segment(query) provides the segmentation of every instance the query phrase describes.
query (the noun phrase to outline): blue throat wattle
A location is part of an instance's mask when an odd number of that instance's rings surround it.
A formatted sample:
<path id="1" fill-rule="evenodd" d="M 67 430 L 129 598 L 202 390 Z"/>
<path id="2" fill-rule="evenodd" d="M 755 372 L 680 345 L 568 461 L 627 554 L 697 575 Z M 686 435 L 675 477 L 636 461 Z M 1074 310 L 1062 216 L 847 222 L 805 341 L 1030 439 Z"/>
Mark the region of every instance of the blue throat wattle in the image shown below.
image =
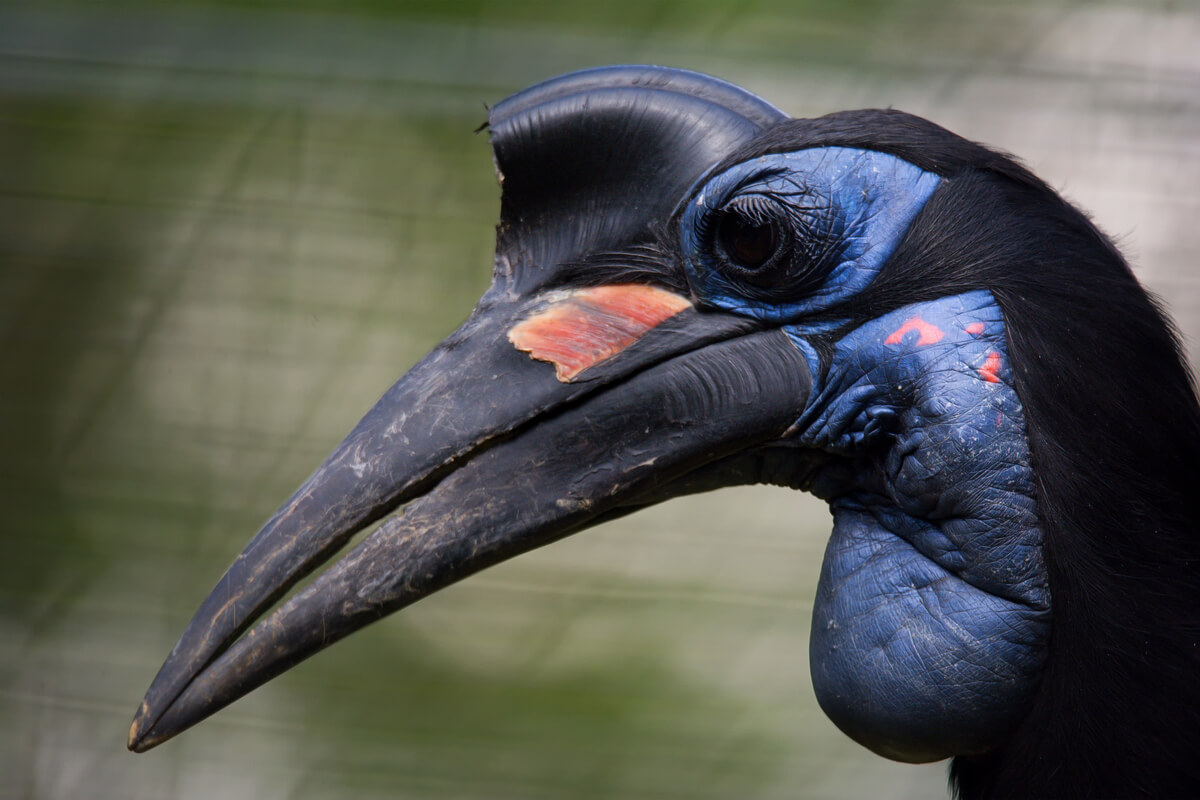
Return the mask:
<path id="1" fill-rule="evenodd" d="M 978 291 L 903 308 L 860 327 L 837 343 L 826 381 L 816 389 L 798 426 L 803 443 L 845 457 L 819 474 L 812 491 L 829 502 L 835 520 L 821 575 L 814 612 L 810 657 L 814 686 L 823 709 L 847 734 L 885 756 L 919 762 L 990 749 L 1028 712 L 1045 658 L 1050 628 L 1050 603 L 1023 410 L 1013 387 L 1001 311 L 989 292 Z"/>
<path id="2" fill-rule="evenodd" d="M 826 371 L 807 337 L 844 327 L 846 320 L 811 322 L 805 318 L 853 298 L 874 280 L 942 178 L 886 153 L 831 147 L 768 155 L 738 165 L 708 180 L 684 209 L 681 228 L 689 282 L 703 304 L 782 325 L 818 377 L 805 412 L 794 428 L 798 442 L 838 456 L 817 475 L 812 491 L 829 502 L 834 518 L 814 610 L 810 657 L 814 687 L 824 711 L 849 735 L 877 752 L 899 760 L 925 761 L 985 751 L 1001 741 L 1030 709 L 1048 649 L 1050 601 L 1023 408 L 1014 388 L 1002 311 L 989 291 L 976 291 L 904 307 L 856 328 L 836 342 Z M 773 296 L 722 265 L 713 243 L 714 217 L 769 202 L 773 213 L 795 225 L 794 237 L 821 243 L 820 285 L 791 296 Z"/>

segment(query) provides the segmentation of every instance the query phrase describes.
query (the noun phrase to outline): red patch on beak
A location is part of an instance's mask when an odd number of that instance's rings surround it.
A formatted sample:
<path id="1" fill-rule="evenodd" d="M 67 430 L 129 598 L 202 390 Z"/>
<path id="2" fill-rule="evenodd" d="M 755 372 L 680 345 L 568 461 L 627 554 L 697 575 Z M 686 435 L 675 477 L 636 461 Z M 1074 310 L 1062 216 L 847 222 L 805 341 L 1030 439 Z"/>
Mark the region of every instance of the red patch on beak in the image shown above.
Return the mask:
<path id="1" fill-rule="evenodd" d="M 665 290 L 645 285 L 628 284 L 596 287 L 571 291 L 561 299 L 517 324 L 507 334 L 516 349 L 529 353 L 532 358 L 554 363 L 558 381 L 568 382 L 582 371 L 617 354 L 642 337 L 645 333 L 691 305 L 687 299 Z"/>

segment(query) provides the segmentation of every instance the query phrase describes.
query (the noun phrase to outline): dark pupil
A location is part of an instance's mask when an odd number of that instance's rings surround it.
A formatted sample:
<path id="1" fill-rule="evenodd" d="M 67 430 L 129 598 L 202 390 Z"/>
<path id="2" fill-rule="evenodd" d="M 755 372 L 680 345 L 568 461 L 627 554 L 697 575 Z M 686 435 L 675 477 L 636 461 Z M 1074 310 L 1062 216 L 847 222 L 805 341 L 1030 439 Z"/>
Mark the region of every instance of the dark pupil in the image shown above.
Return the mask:
<path id="1" fill-rule="evenodd" d="M 752 269 L 756 269 L 768 262 L 775 253 L 778 245 L 775 227 L 771 222 L 758 223 L 748 220 L 736 213 L 725 214 L 720 223 L 718 234 L 721 246 L 731 261 L 738 266 Z"/>

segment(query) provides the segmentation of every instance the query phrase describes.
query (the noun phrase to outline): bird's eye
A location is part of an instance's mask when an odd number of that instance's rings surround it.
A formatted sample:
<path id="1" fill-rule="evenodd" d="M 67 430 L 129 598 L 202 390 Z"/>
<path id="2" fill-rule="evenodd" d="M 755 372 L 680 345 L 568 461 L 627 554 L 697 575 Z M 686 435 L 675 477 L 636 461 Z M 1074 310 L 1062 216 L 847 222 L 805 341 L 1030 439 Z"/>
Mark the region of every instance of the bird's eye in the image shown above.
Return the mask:
<path id="1" fill-rule="evenodd" d="M 735 266 L 747 270 L 758 270 L 771 261 L 780 249 L 781 238 L 777 223 L 773 219 L 757 220 L 748 218 L 738 213 L 734 212 L 723 214 L 717 230 L 716 243 L 728 260 Z"/>
<path id="2" fill-rule="evenodd" d="M 768 302 L 795 299 L 820 285 L 837 255 L 823 224 L 828 206 L 800 191 L 785 195 L 758 189 L 734 195 L 700 217 L 696 230 L 705 250 L 702 257 L 731 289 L 748 298 Z"/>

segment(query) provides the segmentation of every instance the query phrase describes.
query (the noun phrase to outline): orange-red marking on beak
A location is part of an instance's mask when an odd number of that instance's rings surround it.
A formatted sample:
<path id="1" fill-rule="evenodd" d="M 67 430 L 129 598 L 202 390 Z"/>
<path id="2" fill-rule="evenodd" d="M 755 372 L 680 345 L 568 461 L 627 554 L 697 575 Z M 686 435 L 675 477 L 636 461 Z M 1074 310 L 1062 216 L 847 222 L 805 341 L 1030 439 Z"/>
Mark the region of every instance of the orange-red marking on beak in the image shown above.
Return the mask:
<path id="1" fill-rule="evenodd" d="M 666 290 L 644 285 L 628 284 L 596 287 L 571 291 L 548 307 L 530 316 L 510 329 L 507 337 L 517 349 L 529 353 L 532 358 L 554 363 L 558 381 L 568 382 L 585 369 L 614 356 L 642 337 L 648 331 L 691 305 L 687 299 Z"/>

